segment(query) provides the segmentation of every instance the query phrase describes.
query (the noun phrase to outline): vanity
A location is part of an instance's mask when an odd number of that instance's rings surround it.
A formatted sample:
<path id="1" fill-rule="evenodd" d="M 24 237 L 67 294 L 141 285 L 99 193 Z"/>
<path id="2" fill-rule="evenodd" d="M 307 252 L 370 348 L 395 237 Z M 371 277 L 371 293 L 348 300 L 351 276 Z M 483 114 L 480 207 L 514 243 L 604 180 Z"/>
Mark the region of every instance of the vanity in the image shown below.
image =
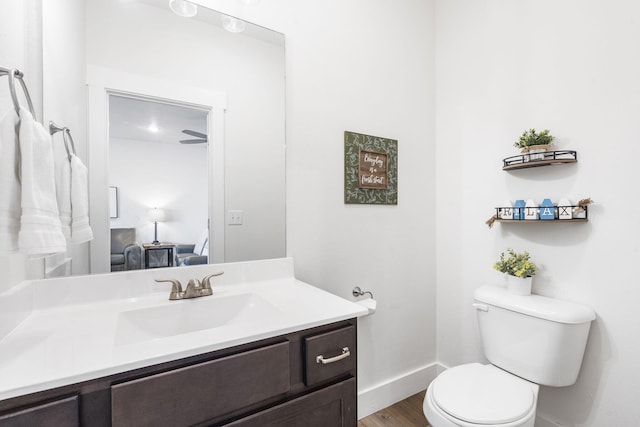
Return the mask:
<path id="1" fill-rule="evenodd" d="M 26 282 L 0 296 L 0 311 L 10 314 L 14 325 L 3 323 L 0 338 L 0 425 L 111 426 L 143 425 L 156 426 L 219 425 L 242 426 L 355 426 L 357 422 L 356 382 L 357 366 L 357 318 L 368 313 L 364 308 L 295 279 L 292 259 L 271 260 L 118 273 L 42 281 Z M 170 283 L 157 283 L 155 279 L 176 279 L 184 283 L 223 270 L 225 275 L 212 279 L 213 296 L 169 302 Z"/>

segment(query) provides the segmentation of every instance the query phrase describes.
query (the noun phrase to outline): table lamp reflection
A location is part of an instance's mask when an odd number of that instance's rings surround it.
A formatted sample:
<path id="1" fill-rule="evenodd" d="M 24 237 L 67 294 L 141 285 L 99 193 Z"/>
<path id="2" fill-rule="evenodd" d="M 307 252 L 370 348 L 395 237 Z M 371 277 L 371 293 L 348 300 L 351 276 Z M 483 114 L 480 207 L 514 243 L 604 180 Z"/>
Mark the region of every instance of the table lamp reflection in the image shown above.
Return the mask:
<path id="1" fill-rule="evenodd" d="M 164 209 L 155 207 L 148 210 L 148 216 L 150 221 L 154 223 L 154 237 L 153 244 L 159 244 L 157 236 L 157 226 L 158 222 L 162 222 L 165 221 L 165 213 Z"/>

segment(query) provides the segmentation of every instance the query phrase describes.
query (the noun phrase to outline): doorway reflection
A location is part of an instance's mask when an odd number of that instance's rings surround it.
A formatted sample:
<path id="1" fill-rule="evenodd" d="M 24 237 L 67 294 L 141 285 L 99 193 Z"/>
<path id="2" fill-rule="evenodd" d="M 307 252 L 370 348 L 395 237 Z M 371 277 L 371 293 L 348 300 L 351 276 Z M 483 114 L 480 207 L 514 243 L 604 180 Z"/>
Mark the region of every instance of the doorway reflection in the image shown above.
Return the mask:
<path id="1" fill-rule="evenodd" d="M 109 94 L 109 186 L 117 189 L 117 209 L 110 205 L 110 212 L 117 212 L 117 216 L 110 216 L 111 240 L 111 271 L 176 265 L 175 259 L 179 248 L 186 250 L 196 245 L 203 235 L 208 237 L 208 141 L 207 134 L 208 111 L 192 107 L 153 100 Z M 123 252 L 125 245 L 113 236 L 123 234 L 113 230 L 128 230 L 141 253 L 139 261 L 127 260 Z M 149 262 L 147 254 L 161 254 L 172 257 L 163 261 L 161 265 L 156 262 Z"/>

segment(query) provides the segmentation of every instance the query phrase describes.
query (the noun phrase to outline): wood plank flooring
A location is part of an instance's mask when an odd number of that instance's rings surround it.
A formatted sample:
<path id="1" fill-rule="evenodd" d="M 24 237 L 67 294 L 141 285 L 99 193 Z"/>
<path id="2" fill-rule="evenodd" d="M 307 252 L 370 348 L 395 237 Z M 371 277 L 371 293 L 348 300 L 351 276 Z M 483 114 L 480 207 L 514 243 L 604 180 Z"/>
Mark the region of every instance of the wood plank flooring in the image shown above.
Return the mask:
<path id="1" fill-rule="evenodd" d="M 368 416 L 358 421 L 358 427 L 429 427 L 430 425 L 426 419 L 423 412 L 423 403 L 425 390 L 412 396 L 389 407 Z"/>

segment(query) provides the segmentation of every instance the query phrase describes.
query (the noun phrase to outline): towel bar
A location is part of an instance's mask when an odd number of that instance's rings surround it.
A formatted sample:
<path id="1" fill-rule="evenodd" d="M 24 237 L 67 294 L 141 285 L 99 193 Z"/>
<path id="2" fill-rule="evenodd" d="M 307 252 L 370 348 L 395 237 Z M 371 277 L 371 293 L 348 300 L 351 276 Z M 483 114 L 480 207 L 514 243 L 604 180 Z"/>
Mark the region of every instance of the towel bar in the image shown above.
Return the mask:
<path id="1" fill-rule="evenodd" d="M 0 76 L 8 75 L 9 79 L 9 86 L 12 99 L 16 112 L 19 116 L 19 112 L 20 104 L 17 95 L 15 87 L 15 77 L 19 80 L 26 98 L 28 104 L 29 110 L 34 118 L 36 120 L 36 116 L 32 101 L 26 85 L 23 79 L 24 75 L 20 70 L 16 69 L 8 69 L 0 66 Z"/>

